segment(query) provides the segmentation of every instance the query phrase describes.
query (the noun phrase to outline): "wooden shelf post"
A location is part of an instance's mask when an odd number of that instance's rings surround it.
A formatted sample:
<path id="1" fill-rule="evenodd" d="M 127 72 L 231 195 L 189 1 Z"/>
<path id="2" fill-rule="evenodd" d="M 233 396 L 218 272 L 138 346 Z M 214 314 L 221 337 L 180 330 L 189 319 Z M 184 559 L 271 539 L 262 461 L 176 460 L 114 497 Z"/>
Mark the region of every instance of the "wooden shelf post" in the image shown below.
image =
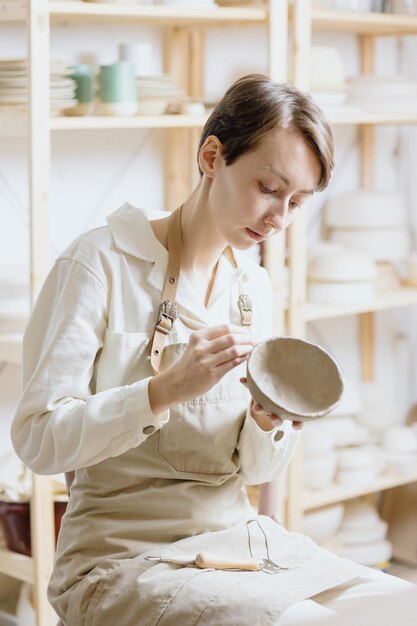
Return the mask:
<path id="1" fill-rule="evenodd" d="M 27 22 L 29 73 L 29 181 L 30 235 L 31 302 L 33 306 L 49 267 L 48 211 L 50 178 L 50 132 L 49 128 L 50 110 L 50 92 L 49 13 L 48 0 L 29 0 L 27 4 Z M 56 616 L 47 599 L 47 585 L 52 569 L 55 548 L 54 537 L 54 522 L 52 490 L 49 478 L 34 475 L 31 503 L 31 537 L 34 571 L 34 597 L 38 626 L 56 626 Z"/>

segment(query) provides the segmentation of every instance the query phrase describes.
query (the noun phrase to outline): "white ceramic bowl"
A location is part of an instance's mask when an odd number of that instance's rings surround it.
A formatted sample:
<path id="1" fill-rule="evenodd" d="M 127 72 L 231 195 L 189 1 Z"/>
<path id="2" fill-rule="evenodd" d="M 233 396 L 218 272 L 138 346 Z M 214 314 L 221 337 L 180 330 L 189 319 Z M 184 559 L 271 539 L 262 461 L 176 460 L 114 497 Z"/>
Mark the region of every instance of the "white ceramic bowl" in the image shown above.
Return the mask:
<path id="1" fill-rule="evenodd" d="M 399 75 L 388 76 L 384 75 L 362 75 L 349 79 L 348 83 L 350 92 L 349 97 L 349 102 L 360 104 L 362 106 L 373 106 L 385 101 L 385 106 L 391 106 L 391 103 L 402 102 L 409 102 L 417 101 L 417 81 L 412 80 L 405 76 Z"/>
<path id="2" fill-rule="evenodd" d="M 384 454 L 386 462 L 387 471 L 389 471 L 400 474 L 406 474 L 415 472 L 417 468 L 417 453 L 403 453 L 396 452 L 384 451 Z"/>
<path id="3" fill-rule="evenodd" d="M 344 546 L 351 546 L 367 544 L 371 544 L 376 542 L 383 541 L 386 537 L 388 529 L 388 523 L 382 520 L 380 520 L 370 528 L 365 529 L 345 530 L 339 529 L 337 533 L 337 538 L 342 542 Z"/>
<path id="4" fill-rule="evenodd" d="M 333 410 L 331 415 L 332 417 L 353 416 L 359 413 L 363 408 L 363 404 L 359 390 L 358 385 L 354 383 L 348 378 L 345 375 L 344 380 L 344 390 L 339 405 Z"/>
<path id="5" fill-rule="evenodd" d="M 397 192 L 363 190 L 343 193 L 333 197 L 326 203 L 324 216 L 326 225 L 333 228 L 347 228 L 351 229 L 374 228 L 386 228 L 402 226 L 406 226 L 406 208 L 402 195 Z"/>
<path id="6" fill-rule="evenodd" d="M 361 446 L 357 446 L 342 448 L 338 450 L 338 469 L 342 471 L 369 469 L 376 469 L 376 459 L 374 451 L 370 446 L 363 445 Z"/>
<path id="7" fill-rule="evenodd" d="M 332 305 L 347 305 L 355 303 L 370 303 L 375 297 L 375 286 L 370 282 L 327 282 L 309 281 L 307 289 L 308 301 Z"/>
<path id="8" fill-rule="evenodd" d="M 385 450 L 390 452 L 411 454 L 417 453 L 417 437 L 414 431 L 410 426 L 398 425 L 399 426 L 392 427 L 384 431 L 381 438 L 381 445 Z"/>
<path id="9" fill-rule="evenodd" d="M 344 509 L 343 503 L 334 505 L 315 510 L 304 515 L 303 520 L 303 533 L 307 534 L 312 539 L 317 542 L 319 542 L 331 536 L 337 532 L 343 517 Z"/>
<path id="10" fill-rule="evenodd" d="M 337 455 L 334 453 L 328 453 L 320 458 L 304 459 L 303 465 L 304 471 L 304 486 L 308 489 L 317 490 L 325 488 L 331 484 L 335 475 L 337 467 Z"/>
<path id="11" fill-rule="evenodd" d="M 143 97 L 138 99 L 137 108 L 137 115 L 161 115 L 165 113 L 170 102 L 170 99 L 165 98 L 151 97 Z"/>
<path id="12" fill-rule="evenodd" d="M 409 249 L 409 236 L 407 230 L 401 227 L 396 228 L 378 229 L 340 229 L 332 228 L 328 231 L 330 240 L 343 245 L 349 249 L 368 254 L 373 257 L 376 261 L 394 261 L 403 259 L 407 256 Z"/>
<path id="13" fill-rule="evenodd" d="M 334 448 L 334 439 L 332 435 L 321 422 L 312 422 L 306 424 L 302 431 L 303 445 L 303 452 L 305 459 L 319 458 L 333 452 Z"/>
<path id="14" fill-rule="evenodd" d="M 309 279 L 316 282 L 366 282 L 374 280 L 377 274 L 375 261 L 368 255 L 348 250 L 341 250 L 343 251 L 331 252 L 331 251 L 316 255 L 309 263 L 308 272 Z"/>
<path id="15" fill-rule="evenodd" d="M 344 546 L 339 554 L 341 557 L 349 559 L 366 566 L 371 567 L 377 566 L 390 560 L 392 556 L 392 546 L 390 542 L 386 540 L 382 540 L 374 543 L 352 546 Z"/>
<path id="16" fill-rule="evenodd" d="M 336 47 L 322 46 L 312 46 L 310 53 L 310 67 L 311 91 L 344 87 L 346 79 L 346 73 L 341 53 Z"/>
<path id="17" fill-rule="evenodd" d="M 380 519 L 376 506 L 372 504 L 365 498 L 358 498 L 348 501 L 345 505 L 345 510 L 343 519 L 340 528 L 342 530 L 349 530 L 353 531 L 361 529 L 368 529 L 372 528 L 379 523 Z"/>
<path id="18" fill-rule="evenodd" d="M 336 482 L 341 485 L 348 486 L 364 486 L 372 484 L 375 480 L 378 474 L 376 467 L 368 467 L 364 468 L 345 470 L 338 470 L 336 476 Z"/>
<path id="19" fill-rule="evenodd" d="M 370 439 L 369 431 L 363 425 L 359 425 L 353 417 L 349 416 L 343 416 L 339 417 L 332 415 L 325 419 L 325 424 L 328 431 L 333 437 L 336 447 L 353 446 L 368 443 Z"/>

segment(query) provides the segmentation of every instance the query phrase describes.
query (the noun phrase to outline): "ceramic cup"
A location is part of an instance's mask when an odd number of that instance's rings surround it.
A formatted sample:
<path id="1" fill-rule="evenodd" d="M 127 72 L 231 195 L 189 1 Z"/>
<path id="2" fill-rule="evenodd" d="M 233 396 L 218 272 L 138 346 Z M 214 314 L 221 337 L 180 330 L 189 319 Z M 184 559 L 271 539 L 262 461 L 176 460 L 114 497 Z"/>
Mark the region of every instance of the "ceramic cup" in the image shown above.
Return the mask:
<path id="1" fill-rule="evenodd" d="M 75 116 L 86 115 L 92 113 L 94 98 L 94 66 L 89 64 L 79 64 L 71 66 L 72 71 L 71 78 L 76 82 L 76 99 L 79 101 L 77 105 L 66 111 L 66 114 Z"/>
<path id="2" fill-rule="evenodd" d="M 135 71 L 133 64 L 123 61 L 100 67 L 99 82 L 99 90 L 100 98 L 99 113 L 106 115 L 134 115 L 137 110 L 136 82 Z"/>
<path id="3" fill-rule="evenodd" d="M 247 362 L 247 384 L 253 398 L 268 413 L 277 415 L 284 419 L 306 421 L 324 416 L 337 406 L 343 391 L 343 385 L 341 373 L 336 363 L 326 351 L 315 344 L 291 337 L 275 337 L 259 343 L 252 351 Z"/>

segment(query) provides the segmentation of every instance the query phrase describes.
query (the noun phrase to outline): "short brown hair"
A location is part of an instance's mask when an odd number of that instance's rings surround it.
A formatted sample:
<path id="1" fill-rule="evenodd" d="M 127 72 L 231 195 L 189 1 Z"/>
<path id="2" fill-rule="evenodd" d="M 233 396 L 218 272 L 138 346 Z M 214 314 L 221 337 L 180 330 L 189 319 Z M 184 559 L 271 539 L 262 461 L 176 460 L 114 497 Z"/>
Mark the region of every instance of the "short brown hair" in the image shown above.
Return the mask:
<path id="1" fill-rule="evenodd" d="M 198 153 L 208 136 L 215 135 L 222 144 L 222 151 L 226 165 L 231 165 L 242 155 L 256 148 L 263 136 L 273 128 L 292 128 L 299 131 L 314 151 L 321 165 L 321 176 L 317 186 L 318 191 L 325 189 L 329 182 L 334 164 L 334 145 L 332 131 L 322 111 L 314 102 L 309 94 L 287 84 L 275 82 L 261 74 L 250 74 L 239 79 L 229 88 L 210 116 L 205 125 L 201 136 Z"/>

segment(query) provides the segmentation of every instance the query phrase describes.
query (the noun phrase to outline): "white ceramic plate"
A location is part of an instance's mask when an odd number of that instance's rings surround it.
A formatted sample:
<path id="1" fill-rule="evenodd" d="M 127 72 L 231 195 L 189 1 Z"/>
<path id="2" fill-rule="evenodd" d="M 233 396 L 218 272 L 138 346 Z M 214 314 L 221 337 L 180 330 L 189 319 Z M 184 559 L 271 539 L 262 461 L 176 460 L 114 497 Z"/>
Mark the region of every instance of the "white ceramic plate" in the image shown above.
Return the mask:
<path id="1" fill-rule="evenodd" d="M 373 281 L 376 277 L 376 266 L 374 260 L 369 256 L 365 254 L 343 249 L 335 252 L 328 251 L 321 254 L 315 255 L 309 264 L 308 271 L 308 275 L 309 279 L 315 282 L 354 282 Z"/>
<path id="2" fill-rule="evenodd" d="M 394 261 L 403 259 L 407 256 L 409 249 L 409 237 L 406 228 L 397 227 L 398 228 L 377 229 L 330 229 L 329 235 L 329 239 L 350 249 L 370 255 L 377 261 Z"/>
<path id="3" fill-rule="evenodd" d="M 376 566 L 390 560 L 392 556 L 392 547 L 389 541 L 384 540 L 368 544 L 353 546 L 344 546 L 339 555 L 345 558 L 347 558 L 365 566 L 372 567 Z"/>
<path id="4" fill-rule="evenodd" d="M 406 207 L 402 195 L 396 192 L 376 191 L 364 191 L 345 192 L 335 196 L 326 203 L 324 217 L 326 226 L 336 228 L 347 228 L 351 229 L 400 227 L 406 225 Z"/>
<path id="5" fill-rule="evenodd" d="M 309 281 L 307 293 L 308 293 L 308 301 L 332 305 L 347 305 L 355 303 L 370 303 L 375 297 L 375 290 L 374 285 L 370 282 L 326 282 Z"/>
<path id="6" fill-rule="evenodd" d="M 319 542 L 333 535 L 338 529 L 342 520 L 344 511 L 344 504 L 337 504 L 307 513 L 303 518 L 303 532 L 315 541 Z"/>
<path id="7" fill-rule="evenodd" d="M 383 541 L 386 537 L 388 529 L 388 524 L 384 520 L 380 520 L 371 527 L 367 529 L 345 530 L 339 529 L 337 533 L 337 538 L 346 546 L 355 546 Z"/>

